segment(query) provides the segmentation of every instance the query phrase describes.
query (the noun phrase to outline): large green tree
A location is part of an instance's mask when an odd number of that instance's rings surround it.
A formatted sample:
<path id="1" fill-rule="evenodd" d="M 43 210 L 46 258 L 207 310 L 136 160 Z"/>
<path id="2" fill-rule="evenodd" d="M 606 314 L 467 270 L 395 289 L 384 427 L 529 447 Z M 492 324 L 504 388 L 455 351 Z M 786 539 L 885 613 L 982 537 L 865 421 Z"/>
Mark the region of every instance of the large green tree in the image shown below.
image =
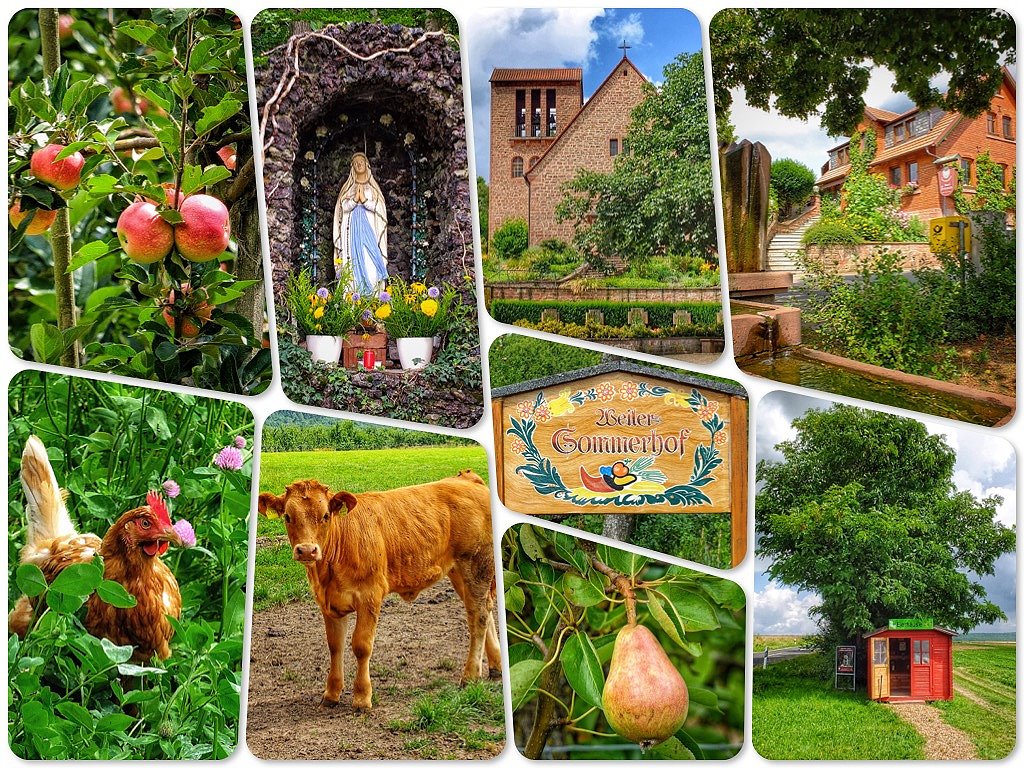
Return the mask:
<path id="1" fill-rule="evenodd" d="M 709 128 L 703 61 L 699 54 L 683 54 L 665 68 L 661 89 L 650 86 L 648 94 L 632 114 L 623 153 L 619 155 L 612 173 L 581 171 L 566 185 L 564 198 L 558 208 L 559 219 L 575 222 L 575 247 L 593 261 L 619 256 L 631 260 L 666 254 L 709 256 L 717 243 L 712 186 Z"/>
<path id="2" fill-rule="evenodd" d="M 808 9 L 762 8 L 722 10 L 710 24 L 716 113 L 721 127 L 727 126 L 732 88 L 743 86 L 748 104 L 765 111 L 773 107 L 783 115 L 805 120 L 821 111 L 821 124 L 832 136 L 850 136 L 864 114 L 864 97 L 872 66 L 885 66 L 895 74 L 895 90 L 908 95 L 920 107 L 938 106 L 974 117 L 986 110 L 1002 81 L 1001 62 L 1015 62 L 1016 27 L 1013 18 L 1005 11 L 985 9 L 934 8 L 922 9 Z M 950 76 L 945 94 L 931 84 L 942 72 Z"/>
<path id="3" fill-rule="evenodd" d="M 761 485 L 756 502 L 757 554 L 772 561 L 767 573 L 782 583 L 819 594 L 823 602 L 815 610 L 825 643 L 850 640 L 897 617 L 930 617 L 940 625 L 965 632 L 980 624 L 1006 618 L 1002 610 L 988 598 L 976 576 L 992 574 L 998 557 L 1015 549 L 1015 532 L 994 520 L 998 496 L 980 500 L 967 492 L 957 491 L 952 481 L 956 455 L 941 435 L 930 435 L 919 421 L 837 404 L 826 411 L 812 410 L 793 421 L 797 436 L 776 446 L 783 456 L 781 463 L 758 462 L 757 478 Z"/>

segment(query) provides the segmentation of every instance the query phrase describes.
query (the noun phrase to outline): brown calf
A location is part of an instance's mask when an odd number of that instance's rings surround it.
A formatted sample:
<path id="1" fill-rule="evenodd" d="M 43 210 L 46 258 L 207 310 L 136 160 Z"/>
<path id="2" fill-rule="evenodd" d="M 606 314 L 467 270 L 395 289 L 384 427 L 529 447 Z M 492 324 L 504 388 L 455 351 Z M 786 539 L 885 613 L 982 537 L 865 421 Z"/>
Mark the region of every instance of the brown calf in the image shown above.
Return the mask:
<path id="1" fill-rule="evenodd" d="M 370 710 L 373 702 L 369 663 L 382 602 L 387 593 L 396 593 L 411 602 L 420 592 L 447 575 L 465 605 L 470 636 L 469 651 L 461 682 L 480 678 L 484 652 L 491 676 L 500 675 L 500 649 L 493 617 L 495 573 L 488 489 L 476 474 L 459 477 L 389 491 L 354 494 L 344 491 L 334 493 L 316 479 L 293 482 L 281 496 L 261 492 L 258 511 L 268 517 L 283 517 L 295 559 L 305 565 L 312 594 L 323 611 L 331 667 L 322 700 L 325 705 L 337 705 L 344 688 L 343 651 L 349 613 L 357 614 L 352 646 L 358 667 L 353 689 L 353 707 Z"/>

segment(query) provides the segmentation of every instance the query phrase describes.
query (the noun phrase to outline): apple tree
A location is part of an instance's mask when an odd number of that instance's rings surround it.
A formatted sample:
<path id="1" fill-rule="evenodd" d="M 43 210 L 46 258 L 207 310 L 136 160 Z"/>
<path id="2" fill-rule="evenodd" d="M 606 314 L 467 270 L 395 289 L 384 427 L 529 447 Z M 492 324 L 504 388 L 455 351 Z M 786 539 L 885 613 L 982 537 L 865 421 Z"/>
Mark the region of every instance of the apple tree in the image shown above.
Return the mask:
<path id="1" fill-rule="evenodd" d="M 9 26 L 10 130 L 8 139 L 10 299 L 10 341 L 16 352 L 37 361 L 244 394 L 260 392 L 270 382 L 270 354 L 262 345 L 264 302 L 243 39 L 240 21 L 224 11 L 201 9 L 84 9 L 71 12 L 45 9 L 16 13 Z"/>
<path id="2" fill-rule="evenodd" d="M 638 744 L 646 758 L 677 759 L 701 758 L 709 745 L 727 755 L 738 750 L 743 730 L 744 628 L 745 594 L 734 582 L 674 565 L 669 566 L 623 550 L 524 523 L 508 530 L 503 539 L 503 581 L 516 744 L 527 758 L 540 759 L 548 745 L 587 757 L 635 757 Z"/>

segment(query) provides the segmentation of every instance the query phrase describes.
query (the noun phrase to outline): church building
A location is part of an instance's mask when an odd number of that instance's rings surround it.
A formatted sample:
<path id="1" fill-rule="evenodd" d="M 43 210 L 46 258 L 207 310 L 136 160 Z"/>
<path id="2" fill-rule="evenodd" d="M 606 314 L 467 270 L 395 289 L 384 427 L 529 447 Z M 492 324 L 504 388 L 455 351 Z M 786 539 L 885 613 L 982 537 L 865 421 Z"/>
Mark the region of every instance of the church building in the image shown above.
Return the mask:
<path id="1" fill-rule="evenodd" d="M 582 169 L 598 172 L 611 172 L 617 155 L 630 151 L 626 137 L 632 111 L 645 97 L 648 80 L 628 58 L 625 44 L 623 58 L 588 100 L 584 101 L 583 77 L 581 68 L 495 68 L 491 74 L 489 240 L 505 221 L 519 217 L 527 222 L 531 247 L 551 237 L 569 242 L 574 234 L 571 221 L 559 223 L 554 212 L 563 195 L 562 186 Z"/>

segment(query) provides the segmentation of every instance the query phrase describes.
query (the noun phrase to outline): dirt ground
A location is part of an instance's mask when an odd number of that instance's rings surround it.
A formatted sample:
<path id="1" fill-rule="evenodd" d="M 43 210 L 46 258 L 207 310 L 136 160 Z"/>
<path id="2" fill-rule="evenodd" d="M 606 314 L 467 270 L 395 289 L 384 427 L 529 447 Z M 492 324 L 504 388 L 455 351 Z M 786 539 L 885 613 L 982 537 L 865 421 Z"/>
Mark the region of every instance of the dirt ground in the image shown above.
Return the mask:
<path id="1" fill-rule="evenodd" d="M 1009 336 L 982 336 L 975 340 L 957 344 L 958 364 L 962 371 L 961 375 L 951 380 L 958 384 L 1014 397 L 1016 378 L 1015 372 L 1016 356 L 1015 336 Z"/>
<path id="2" fill-rule="evenodd" d="M 260 759 L 395 759 L 434 756 L 456 759 L 487 759 L 501 752 L 503 739 L 489 749 L 468 749 L 458 734 L 407 732 L 394 727 L 395 721 L 411 720 L 414 701 L 443 683 L 458 683 L 468 647 L 468 634 L 463 606 L 447 579 L 426 590 L 411 604 L 390 595 L 382 609 L 371 662 L 371 677 L 374 688 L 374 707 L 367 713 L 356 713 L 351 706 L 351 691 L 356 665 L 347 640 L 345 663 L 346 689 L 339 707 L 328 708 L 319 706 L 328 668 L 328 654 L 321 615 L 313 601 L 294 602 L 254 614 L 246 733 L 248 748 Z M 417 734 L 430 742 L 430 754 L 419 752 L 411 742 Z M 356 621 L 349 621 L 350 636 Z"/>
<path id="3" fill-rule="evenodd" d="M 890 708 L 900 717 L 912 725 L 923 737 L 925 741 L 924 747 L 925 759 L 932 760 L 967 760 L 978 759 L 977 751 L 966 733 L 944 722 L 938 709 L 925 703 L 908 703 L 906 704 L 889 704 Z"/>

